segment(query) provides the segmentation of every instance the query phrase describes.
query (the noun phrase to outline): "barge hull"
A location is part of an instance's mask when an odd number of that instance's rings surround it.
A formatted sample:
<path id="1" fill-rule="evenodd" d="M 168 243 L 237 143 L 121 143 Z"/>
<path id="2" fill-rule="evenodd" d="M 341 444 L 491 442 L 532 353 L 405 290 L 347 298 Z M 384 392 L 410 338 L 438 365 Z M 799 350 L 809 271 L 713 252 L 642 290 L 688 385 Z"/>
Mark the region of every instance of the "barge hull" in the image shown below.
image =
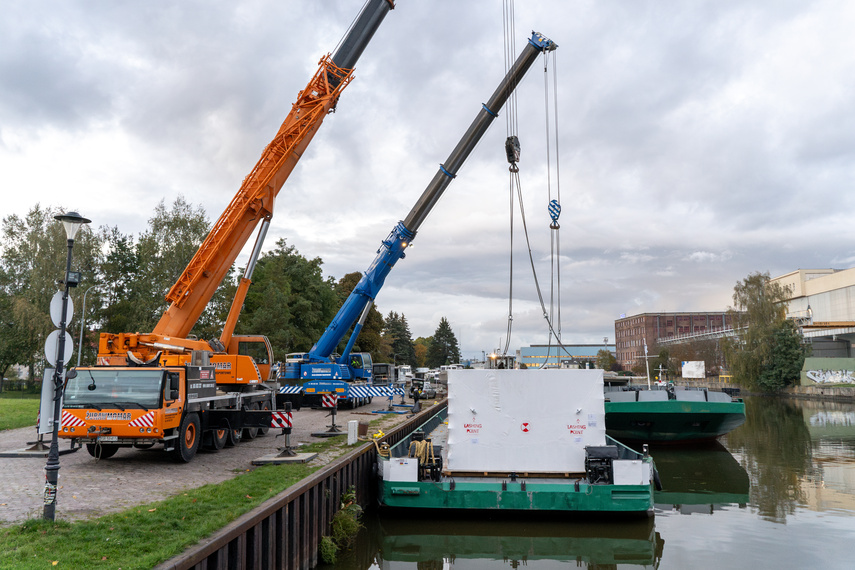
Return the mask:
<path id="1" fill-rule="evenodd" d="M 653 512 L 653 494 L 651 485 L 593 485 L 581 483 L 576 491 L 575 483 L 489 482 L 380 482 L 380 502 L 384 507 L 401 508 L 476 510 L 579 512 L 607 512 L 624 513 Z"/>
<path id="2" fill-rule="evenodd" d="M 712 440 L 733 430 L 745 422 L 745 407 L 743 402 L 697 402 L 669 400 L 646 402 L 605 402 L 605 413 L 606 433 L 611 437 L 620 441 L 662 443 L 683 443 Z"/>

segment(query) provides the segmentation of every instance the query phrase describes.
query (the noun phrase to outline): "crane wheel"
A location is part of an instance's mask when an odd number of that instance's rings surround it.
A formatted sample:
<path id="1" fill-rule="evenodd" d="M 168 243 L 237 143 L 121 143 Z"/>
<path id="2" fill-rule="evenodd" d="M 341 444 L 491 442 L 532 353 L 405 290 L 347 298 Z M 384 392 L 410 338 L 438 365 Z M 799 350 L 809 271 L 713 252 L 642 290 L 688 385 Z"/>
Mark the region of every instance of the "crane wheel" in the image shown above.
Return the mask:
<path id="1" fill-rule="evenodd" d="M 201 438 L 200 421 L 197 413 L 188 413 L 183 418 L 179 429 L 177 442 L 173 453 L 177 461 L 186 463 L 192 460 L 196 453 L 200 444 Z"/>
<path id="2" fill-rule="evenodd" d="M 204 440 L 204 447 L 207 449 L 216 451 L 224 448 L 228 437 L 228 430 L 224 429 L 215 429 L 205 433 Z"/>
<path id="3" fill-rule="evenodd" d="M 242 437 L 242 429 L 226 429 L 226 434 L 225 447 L 234 447 L 241 441 Z"/>
<path id="4" fill-rule="evenodd" d="M 242 437 L 247 440 L 252 440 L 256 438 L 259 432 L 259 428 L 244 428 L 243 430 Z M 254 402 L 249 404 L 244 408 L 247 410 L 259 410 L 259 402 Z"/>
<path id="5" fill-rule="evenodd" d="M 93 457 L 97 459 L 107 459 L 113 456 L 118 451 L 119 447 L 118 445 L 110 444 L 103 444 L 98 443 L 94 444 L 86 444 L 87 452 Z"/>

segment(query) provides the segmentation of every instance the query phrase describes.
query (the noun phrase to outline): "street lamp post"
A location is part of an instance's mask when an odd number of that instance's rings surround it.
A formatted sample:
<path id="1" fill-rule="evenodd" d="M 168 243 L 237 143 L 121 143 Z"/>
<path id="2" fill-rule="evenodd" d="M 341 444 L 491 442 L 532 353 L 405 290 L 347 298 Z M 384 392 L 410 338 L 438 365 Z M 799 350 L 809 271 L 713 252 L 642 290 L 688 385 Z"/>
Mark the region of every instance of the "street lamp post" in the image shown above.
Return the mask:
<path id="1" fill-rule="evenodd" d="M 44 506 L 43 519 L 55 521 L 55 515 L 59 465 L 58 432 L 60 422 L 61 406 L 61 400 L 63 389 L 63 372 L 65 352 L 66 321 L 67 317 L 69 288 L 78 286 L 79 274 L 72 274 L 71 267 L 73 244 L 77 233 L 82 226 L 91 222 L 76 212 L 67 212 L 66 214 L 55 216 L 55 219 L 62 222 L 67 236 L 67 247 L 68 247 L 60 323 L 57 357 L 53 380 L 55 389 L 52 437 L 45 472 Z"/>

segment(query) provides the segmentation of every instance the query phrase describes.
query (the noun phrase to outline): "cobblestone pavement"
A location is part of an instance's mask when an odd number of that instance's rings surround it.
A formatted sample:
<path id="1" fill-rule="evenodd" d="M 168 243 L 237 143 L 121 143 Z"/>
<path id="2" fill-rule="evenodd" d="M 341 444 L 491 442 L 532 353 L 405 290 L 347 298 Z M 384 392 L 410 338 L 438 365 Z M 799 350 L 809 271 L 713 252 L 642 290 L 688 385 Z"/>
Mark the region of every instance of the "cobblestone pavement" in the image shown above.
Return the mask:
<path id="1" fill-rule="evenodd" d="M 146 451 L 123 447 L 110 459 L 97 461 L 83 449 L 60 456 L 59 485 L 56 513 L 59 520 L 73 520 L 99 516 L 141 504 L 164 499 L 187 489 L 224 481 L 253 468 L 250 461 L 275 452 L 285 444 L 285 437 L 275 437 L 281 430 L 271 429 L 268 434 L 250 441 L 242 441 L 238 446 L 217 451 L 200 450 L 191 462 L 179 465 L 160 445 Z M 41 517 L 43 512 L 44 471 L 47 457 L 0 457 L 0 526 Z M 346 433 L 349 420 L 366 422 L 381 419 L 381 423 L 371 426 L 369 433 L 388 429 L 406 420 L 406 414 L 386 416 L 372 412 L 385 410 L 389 404 L 387 399 L 374 398 L 373 403 L 353 410 L 338 410 L 336 422 Z M 326 430 L 331 420 L 328 411 L 304 409 L 294 413 L 294 426 L 291 438 L 291 445 L 321 441 L 310 433 Z M 14 430 L 0 431 L 0 451 L 4 452 L 29 447 L 27 443 L 36 440 L 35 428 L 23 428 Z M 60 450 L 69 449 L 68 441 L 60 440 Z M 325 458 L 319 457 L 313 462 L 322 462 Z"/>

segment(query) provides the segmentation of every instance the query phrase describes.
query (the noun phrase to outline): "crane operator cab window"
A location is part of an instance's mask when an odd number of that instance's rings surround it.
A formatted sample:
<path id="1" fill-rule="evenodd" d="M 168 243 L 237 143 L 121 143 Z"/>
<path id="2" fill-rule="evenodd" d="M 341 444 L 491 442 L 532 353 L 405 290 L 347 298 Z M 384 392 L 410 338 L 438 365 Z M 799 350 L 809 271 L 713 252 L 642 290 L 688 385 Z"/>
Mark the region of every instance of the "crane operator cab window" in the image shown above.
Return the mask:
<path id="1" fill-rule="evenodd" d="M 240 341 L 238 345 L 238 355 L 250 356 L 256 364 L 263 365 L 269 364 L 269 354 L 267 344 L 262 341 Z"/>

